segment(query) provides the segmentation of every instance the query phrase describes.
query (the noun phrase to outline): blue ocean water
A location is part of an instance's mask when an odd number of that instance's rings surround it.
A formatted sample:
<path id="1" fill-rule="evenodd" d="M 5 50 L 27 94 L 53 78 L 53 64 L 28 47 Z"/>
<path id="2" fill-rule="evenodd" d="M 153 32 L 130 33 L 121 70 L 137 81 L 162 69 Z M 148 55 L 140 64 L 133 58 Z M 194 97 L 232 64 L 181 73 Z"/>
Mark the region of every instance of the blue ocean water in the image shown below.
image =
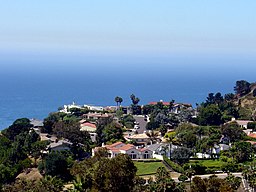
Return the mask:
<path id="1" fill-rule="evenodd" d="M 225 59 L 185 59 L 153 60 L 132 60 L 126 61 L 126 58 L 119 58 L 118 60 L 111 63 L 112 59 L 97 61 L 83 59 L 74 61 L 70 60 L 59 62 L 55 60 L 9 60 L 1 61 L 3 67 L 0 73 L 0 130 L 8 127 L 15 119 L 25 117 L 43 119 L 51 112 L 56 111 L 59 107 L 74 101 L 79 104 L 89 104 L 106 106 L 115 104 L 114 100 L 115 96 L 121 96 L 124 100 L 123 105 L 130 105 L 130 100 L 129 96 L 133 93 L 141 99 L 140 104 L 146 104 L 151 101 L 158 101 L 160 100 L 169 101 L 173 99 L 177 102 L 184 102 L 193 104 L 200 103 L 207 97 L 208 93 L 213 92 L 229 93 L 233 91 L 236 80 L 244 79 L 250 82 L 256 81 L 254 60 L 247 60 L 243 58 L 239 60 Z"/>

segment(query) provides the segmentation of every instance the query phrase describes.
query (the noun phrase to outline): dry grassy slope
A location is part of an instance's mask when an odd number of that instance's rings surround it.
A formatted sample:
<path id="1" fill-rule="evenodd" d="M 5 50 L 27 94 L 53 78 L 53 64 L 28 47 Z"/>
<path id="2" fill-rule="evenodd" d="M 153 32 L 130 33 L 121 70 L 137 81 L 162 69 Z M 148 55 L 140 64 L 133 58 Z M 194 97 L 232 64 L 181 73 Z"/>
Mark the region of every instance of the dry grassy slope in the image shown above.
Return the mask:
<path id="1" fill-rule="evenodd" d="M 239 99 L 237 103 L 240 109 L 243 109 L 241 110 L 248 112 L 246 113 L 250 113 L 251 116 L 255 116 L 256 114 L 256 97 L 253 97 L 253 93 L 251 91 L 250 93 L 240 98 Z"/>

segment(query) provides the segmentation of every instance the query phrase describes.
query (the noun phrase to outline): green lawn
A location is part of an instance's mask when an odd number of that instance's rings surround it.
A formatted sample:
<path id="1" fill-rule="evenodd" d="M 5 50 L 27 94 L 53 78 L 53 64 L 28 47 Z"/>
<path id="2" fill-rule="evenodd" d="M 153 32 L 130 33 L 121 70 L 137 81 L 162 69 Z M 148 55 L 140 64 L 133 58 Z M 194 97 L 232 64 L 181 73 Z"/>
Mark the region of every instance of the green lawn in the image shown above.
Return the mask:
<path id="1" fill-rule="evenodd" d="M 218 168 L 222 167 L 223 164 L 224 166 L 225 162 L 218 160 L 199 160 L 198 162 L 207 167 L 208 168 Z"/>
<path id="2" fill-rule="evenodd" d="M 138 176 L 143 175 L 155 174 L 158 168 L 161 167 L 165 167 L 163 163 L 161 162 L 134 162 L 134 163 L 138 170 L 137 169 L 137 174 Z"/>

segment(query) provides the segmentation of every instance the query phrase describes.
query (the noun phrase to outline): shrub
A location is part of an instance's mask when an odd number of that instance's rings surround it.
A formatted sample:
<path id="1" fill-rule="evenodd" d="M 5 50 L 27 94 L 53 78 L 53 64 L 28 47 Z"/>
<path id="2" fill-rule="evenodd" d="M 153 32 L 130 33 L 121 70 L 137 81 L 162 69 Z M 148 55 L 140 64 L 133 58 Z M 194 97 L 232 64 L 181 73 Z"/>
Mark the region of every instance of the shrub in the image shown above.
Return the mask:
<path id="1" fill-rule="evenodd" d="M 164 161 L 175 171 L 179 173 L 183 173 L 184 171 L 184 169 L 178 164 L 172 161 L 165 156 L 164 157 Z"/>
<path id="2" fill-rule="evenodd" d="M 249 129 L 252 129 L 254 132 L 256 129 L 256 122 L 249 122 L 247 125 L 248 130 Z"/>

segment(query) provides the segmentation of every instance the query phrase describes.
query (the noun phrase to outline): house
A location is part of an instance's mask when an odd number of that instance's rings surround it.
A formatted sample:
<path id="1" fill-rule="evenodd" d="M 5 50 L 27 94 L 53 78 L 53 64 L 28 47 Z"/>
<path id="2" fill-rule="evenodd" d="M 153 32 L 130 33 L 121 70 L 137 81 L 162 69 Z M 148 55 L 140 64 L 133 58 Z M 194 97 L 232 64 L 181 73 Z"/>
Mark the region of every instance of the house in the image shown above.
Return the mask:
<path id="1" fill-rule="evenodd" d="M 248 123 L 252 122 L 254 121 L 244 120 L 236 120 L 237 123 L 241 128 L 246 129 L 247 129 Z"/>
<path id="2" fill-rule="evenodd" d="M 247 129 L 248 123 L 253 122 L 254 121 L 244 120 L 237 120 L 234 118 L 232 118 L 231 121 L 227 122 L 228 123 L 236 122 L 241 128 L 246 129 Z"/>
<path id="3" fill-rule="evenodd" d="M 153 152 L 149 149 L 147 148 L 141 148 L 133 146 L 135 145 L 130 144 L 126 144 L 121 142 L 118 142 L 111 145 L 110 145 L 101 146 L 104 147 L 108 150 L 108 154 L 109 158 L 112 158 L 118 155 L 119 154 L 126 154 L 132 158 L 130 159 L 150 159 L 154 157 L 152 156 Z M 92 156 L 94 156 L 97 151 L 97 150 L 102 147 L 98 147 L 97 147 L 92 150 Z"/>
<path id="4" fill-rule="evenodd" d="M 225 144 L 217 144 L 219 145 L 214 145 L 213 149 L 212 150 L 212 154 L 216 154 L 217 155 L 222 151 L 226 151 L 230 149 L 231 147 L 229 145 Z"/>
<path id="5" fill-rule="evenodd" d="M 200 159 L 207 159 L 212 157 L 213 156 L 217 157 L 220 153 L 222 151 L 226 151 L 230 149 L 231 147 L 231 146 L 224 144 L 217 144 L 219 145 L 214 145 L 214 147 L 206 151 L 208 152 L 204 153 L 196 153 L 196 155 L 195 156 Z"/>
<path id="6" fill-rule="evenodd" d="M 81 127 L 80 130 L 81 131 L 88 131 L 90 135 L 92 142 L 96 142 L 96 138 L 97 134 L 96 133 L 96 125 L 95 123 L 91 123 L 86 121 L 80 121 L 83 123 L 79 126 Z"/>
<path id="7" fill-rule="evenodd" d="M 65 140 L 58 140 L 60 141 L 53 142 L 48 145 L 48 150 L 51 151 L 69 151 L 72 144 L 72 143 Z"/>
<path id="8" fill-rule="evenodd" d="M 108 114 L 104 113 L 106 114 L 100 113 L 87 113 L 89 114 L 84 114 L 83 117 L 88 120 L 95 120 L 95 121 L 100 119 L 103 118 L 109 118 L 113 116 L 112 114 Z"/>
<path id="9" fill-rule="evenodd" d="M 64 105 L 62 109 L 59 110 L 59 112 L 68 113 L 66 114 L 70 113 L 70 109 L 74 108 L 79 109 L 83 108 L 79 105 L 76 105 L 74 101 L 72 104 L 68 105 Z"/>
<path id="10" fill-rule="evenodd" d="M 85 122 L 81 124 L 80 127 L 81 127 L 80 130 L 81 131 L 95 132 L 96 130 L 96 124 L 95 123 Z"/>
<path id="11" fill-rule="evenodd" d="M 174 145 L 172 145 L 164 143 L 157 143 L 155 144 L 154 144 L 146 146 L 149 150 L 153 151 L 153 158 L 154 158 L 158 159 L 163 160 L 163 157 L 166 156 L 169 158 L 170 158 L 171 154 L 173 151 L 173 150 L 178 148 L 178 146 Z"/>
<path id="12" fill-rule="evenodd" d="M 99 106 L 83 105 L 84 108 L 88 108 L 89 110 L 96 111 L 102 111 L 105 109 L 103 107 Z"/>
<path id="13" fill-rule="evenodd" d="M 146 145 L 150 143 L 150 137 L 145 134 L 147 133 L 140 133 L 142 134 L 137 134 L 129 135 L 124 139 L 127 139 L 129 141 L 133 141 L 137 143 L 137 144 Z"/>
<path id="14" fill-rule="evenodd" d="M 34 119 L 30 119 L 30 124 L 34 125 L 33 126 L 34 131 L 39 134 L 40 133 L 42 128 L 44 125 L 42 120 Z"/>
<path id="15" fill-rule="evenodd" d="M 192 105 L 187 103 L 173 103 L 172 107 L 171 112 L 176 114 L 180 113 L 181 109 L 191 109 L 192 111 Z M 169 107 L 170 106 L 170 102 L 165 102 L 162 100 L 158 101 L 160 102 L 149 102 L 149 105 L 158 105 L 156 104 L 161 103 L 165 106 Z"/>
<path id="16" fill-rule="evenodd" d="M 40 136 L 40 140 L 43 141 L 56 142 L 57 138 L 56 136 L 53 136 L 46 133 L 40 133 L 39 136 Z"/>

